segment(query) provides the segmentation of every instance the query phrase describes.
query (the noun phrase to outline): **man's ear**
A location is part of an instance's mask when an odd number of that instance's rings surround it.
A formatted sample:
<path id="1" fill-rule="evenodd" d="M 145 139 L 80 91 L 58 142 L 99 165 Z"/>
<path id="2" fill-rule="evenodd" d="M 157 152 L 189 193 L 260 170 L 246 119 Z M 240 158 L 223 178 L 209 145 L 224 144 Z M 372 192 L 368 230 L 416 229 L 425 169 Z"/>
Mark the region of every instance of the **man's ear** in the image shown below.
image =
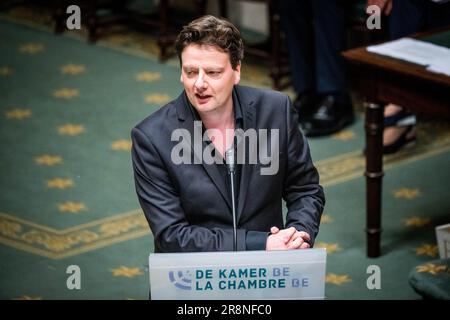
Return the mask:
<path id="1" fill-rule="evenodd" d="M 182 74 L 180 74 L 180 82 L 183 83 Z"/>
<path id="2" fill-rule="evenodd" d="M 235 76 L 234 80 L 234 84 L 237 85 L 240 81 L 241 64 L 239 63 L 236 67 L 236 69 L 234 71 Z"/>

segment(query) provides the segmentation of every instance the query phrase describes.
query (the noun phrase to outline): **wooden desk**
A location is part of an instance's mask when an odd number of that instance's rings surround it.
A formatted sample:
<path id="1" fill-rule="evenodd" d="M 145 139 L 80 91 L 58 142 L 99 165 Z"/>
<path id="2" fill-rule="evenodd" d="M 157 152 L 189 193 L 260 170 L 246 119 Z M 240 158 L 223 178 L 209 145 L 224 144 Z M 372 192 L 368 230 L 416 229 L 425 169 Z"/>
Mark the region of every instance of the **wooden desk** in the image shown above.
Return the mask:
<path id="1" fill-rule="evenodd" d="M 367 251 L 368 257 L 376 257 L 380 256 L 381 214 L 383 165 L 382 150 L 383 120 L 384 105 L 388 103 L 394 103 L 405 107 L 418 114 L 443 118 L 450 118 L 450 77 L 440 74 L 429 72 L 422 66 L 368 52 L 365 47 L 361 47 L 343 52 L 345 58 L 358 67 L 358 74 L 357 89 L 365 101 L 366 163 L 366 217 Z"/>

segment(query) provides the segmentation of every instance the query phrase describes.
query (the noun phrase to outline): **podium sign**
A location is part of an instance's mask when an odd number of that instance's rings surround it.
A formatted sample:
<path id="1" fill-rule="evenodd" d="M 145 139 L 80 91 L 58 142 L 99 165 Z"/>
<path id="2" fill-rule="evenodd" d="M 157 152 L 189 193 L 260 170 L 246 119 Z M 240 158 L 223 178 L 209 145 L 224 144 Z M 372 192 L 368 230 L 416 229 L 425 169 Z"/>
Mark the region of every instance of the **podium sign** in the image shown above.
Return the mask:
<path id="1" fill-rule="evenodd" d="M 285 299 L 323 299 L 325 289 L 326 249 L 314 249 L 279 251 L 250 251 L 228 252 L 176 253 L 155 253 L 149 255 L 151 298 L 157 300 L 218 300 Z"/>

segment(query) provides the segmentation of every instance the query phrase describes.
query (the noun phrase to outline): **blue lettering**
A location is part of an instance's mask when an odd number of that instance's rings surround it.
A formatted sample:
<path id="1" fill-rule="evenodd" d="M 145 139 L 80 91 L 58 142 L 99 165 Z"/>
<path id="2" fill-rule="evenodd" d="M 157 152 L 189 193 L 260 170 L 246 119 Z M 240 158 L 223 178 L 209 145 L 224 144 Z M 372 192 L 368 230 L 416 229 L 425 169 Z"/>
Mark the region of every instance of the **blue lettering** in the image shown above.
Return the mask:
<path id="1" fill-rule="evenodd" d="M 273 276 L 276 277 L 280 276 L 289 277 L 289 267 L 285 267 L 283 268 L 273 268 Z"/>
<path id="2" fill-rule="evenodd" d="M 207 281 L 204 287 L 202 287 L 199 281 L 196 281 L 196 290 L 198 291 L 209 290 L 213 290 L 212 285 L 210 281 Z"/>
<path id="3" fill-rule="evenodd" d="M 300 279 L 296 278 L 293 278 L 292 281 L 292 287 L 308 287 L 309 285 L 309 278 L 304 278 Z"/>
<path id="4" fill-rule="evenodd" d="M 309 285 L 309 278 L 303 278 L 302 281 L 302 286 L 304 287 L 308 287 Z"/>
<path id="5" fill-rule="evenodd" d="M 273 271 L 273 276 L 274 276 L 276 277 L 281 275 L 281 269 L 279 268 L 274 268 Z"/>
<path id="6" fill-rule="evenodd" d="M 203 278 L 203 274 L 204 274 L 203 270 L 196 270 L 196 279 L 200 279 Z"/>
<path id="7" fill-rule="evenodd" d="M 196 270 L 196 279 L 203 279 L 201 278 L 211 279 L 212 277 L 212 270 L 210 269 L 206 269 L 205 271 L 201 270 Z"/>

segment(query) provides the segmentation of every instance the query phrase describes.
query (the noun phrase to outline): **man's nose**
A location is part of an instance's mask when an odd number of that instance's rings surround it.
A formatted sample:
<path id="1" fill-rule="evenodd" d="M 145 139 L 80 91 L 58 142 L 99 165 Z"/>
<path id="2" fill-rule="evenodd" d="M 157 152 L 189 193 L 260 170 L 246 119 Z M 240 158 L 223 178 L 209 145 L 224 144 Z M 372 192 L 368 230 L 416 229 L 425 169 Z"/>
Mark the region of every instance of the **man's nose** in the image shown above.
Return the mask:
<path id="1" fill-rule="evenodd" d="M 204 72 L 199 72 L 198 76 L 196 80 L 195 85 L 197 89 L 205 89 L 207 84 L 205 81 L 204 76 Z"/>

